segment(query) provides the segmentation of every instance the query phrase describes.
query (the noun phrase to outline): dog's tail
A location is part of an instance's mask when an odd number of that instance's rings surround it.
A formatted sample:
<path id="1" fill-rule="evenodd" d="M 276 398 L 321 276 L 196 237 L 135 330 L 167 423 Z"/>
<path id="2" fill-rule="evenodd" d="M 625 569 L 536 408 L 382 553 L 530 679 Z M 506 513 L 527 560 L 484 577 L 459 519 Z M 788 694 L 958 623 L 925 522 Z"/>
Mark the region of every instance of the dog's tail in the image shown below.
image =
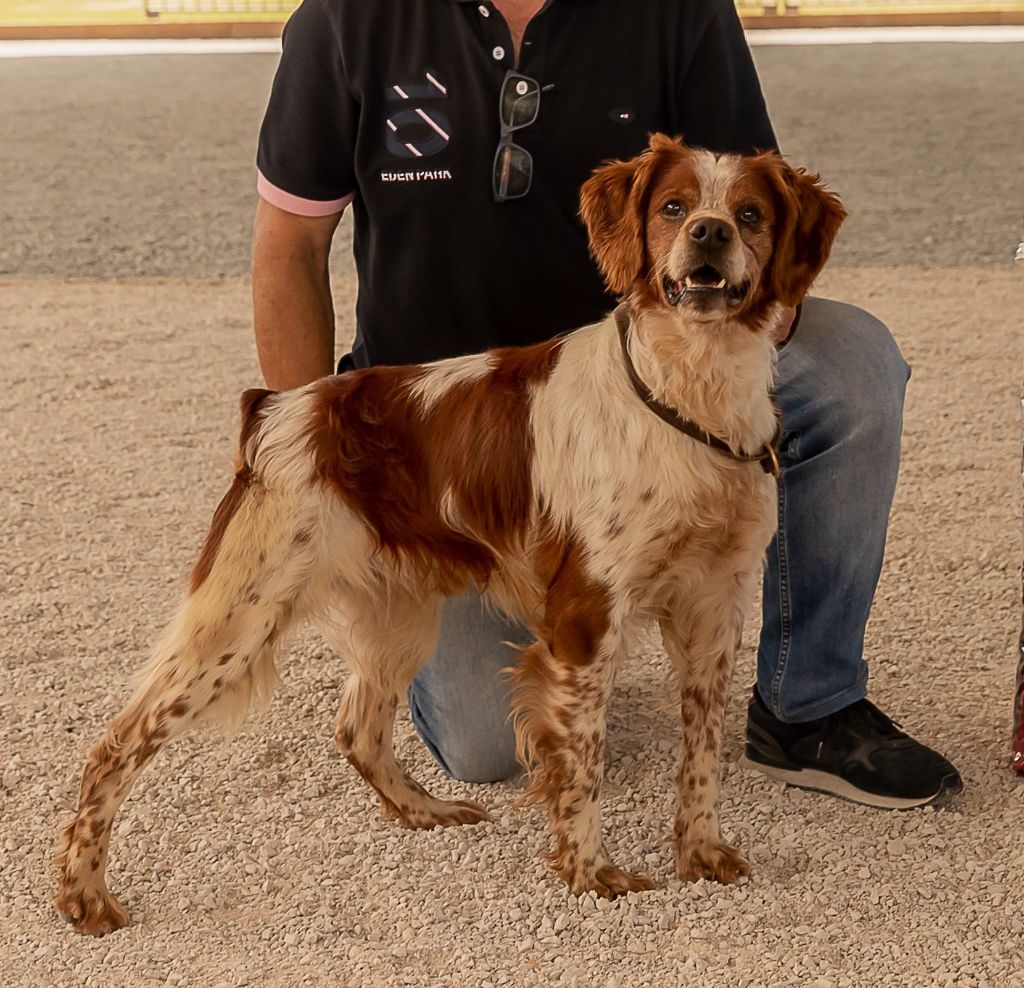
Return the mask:
<path id="1" fill-rule="evenodd" d="M 319 542 L 314 533 L 316 510 L 302 497 L 298 485 L 288 483 L 280 461 L 266 454 L 294 446 L 289 427 L 299 416 L 302 393 L 282 395 L 263 389 L 246 390 L 241 399 L 241 428 L 234 480 L 216 509 L 203 546 L 190 577 L 187 597 L 157 646 L 151 662 L 136 677 L 137 698 L 170 693 L 192 680 L 189 703 L 202 701 L 201 709 L 189 711 L 192 718 L 221 720 L 230 730 L 242 722 L 253 700 L 268 702 L 279 680 L 273 659 L 285 632 L 298 615 L 309 612 L 308 588 Z"/>
<path id="2" fill-rule="evenodd" d="M 265 416 L 264 405 L 277 393 L 267 389 L 249 389 L 241 395 L 241 425 L 234 479 L 229 489 L 218 504 L 202 549 L 190 575 L 190 592 L 195 593 L 209 576 L 226 530 L 248 493 L 254 478 L 253 466 L 259 438 L 259 427 Z"/>

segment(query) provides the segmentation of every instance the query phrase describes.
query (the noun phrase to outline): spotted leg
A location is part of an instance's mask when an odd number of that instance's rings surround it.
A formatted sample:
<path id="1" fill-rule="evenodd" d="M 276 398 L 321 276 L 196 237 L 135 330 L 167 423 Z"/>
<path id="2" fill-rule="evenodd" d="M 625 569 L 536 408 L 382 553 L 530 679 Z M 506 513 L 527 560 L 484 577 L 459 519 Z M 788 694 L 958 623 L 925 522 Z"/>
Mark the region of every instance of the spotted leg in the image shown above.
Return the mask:
<path id="1" fill-rule="evenodd" d="M 393 728 L 396 709 L 411 681 L 436 648 L 441 611 L 441 597 L 418 596 L 393 586 L 375 589 L 346 593 L 338 608 L 340 613 L 335 630 L 329 636 L 333 646 L 343 655 L 351 670 L 336 719 L 335 737 L 338 748 L 353 767 L 378 794 L 384 817 L 396 819 L 409 829 L 476 823 L 486 819 L 486 812 L 477 802 L 440 800 L 432 796 L 402 768 L 393 755 Z"/>
<path id="2" fill-rule="evenodd" d="M 59 884 L 55 905 L 80 933 L 102 935 L 126 925 L 129 917 L 106 888 L 104 876 L 114 816 L 138 776 L 163 746 L 206 717 L 233 719 L 234 711 L 246 707 L 253 692 L 269 694 L 276 679 L 272 657 L 275 644 L 291 619 L 291 604 L 264 602 L 265 620 L 250 612 L 255 624 L 247 626 L 240 613 L 224 624 L 195 622 L 193 613 L 179 622 L 178 632 L 167 641 L 164 653 L 127 707 L 111 722 L 101 740 L 90 751 L 83 771 L 76 815 L 61 831 L 58 856 Z"/>
<path id="3" fill-rule="evenodd" d="M 100 935 L 126 925 L 128 916 L 106 888 L 104 876 L 114 815 L 140 773 L 166 743 L 203 719 L 236 724 L 242 720 L 253 696 L 268 698 L 278 680 L 273 659 L 284 633 L 298 615 L 310 612 L 320 576 L 317 542 L 298 526 L 294 501 L 261 488 L 241 491 L 241 504 L 228 524 L 208 576 L 196 581 L 143 674 L 133 697 L 89 753 L 82 775 L 77 812 L 59 834 L 57 910 L 81 933 Z"/>
<path id="4" fill-rule="evenodd" d="M 735 600 L 702 600 L 674 608 L 672 617 L 661 622 L 663 642 L 679 679 L 682 740 L 677 780 L 678 799 L 673 834 L 677 855 L 677 875 L 689 882 L 703 878 L 730 885 L 749 873 L 749 866 L 739 851 L 722 841 L 718 812 L 721 741 L 729 686 L 744 609 Z"/>
<path id="5" fill-rule="evenodd" d="M 600 798 L 604 769 L 606 711 L 615 675 L 617 636 L 609 631 L 605 614 L 588 611 L 575 597 L 561 607 L 557 593 L 549 600 L 546 618 L 547 634 L 523 652 L 513 675 L 513 697 L 518 757 L 531 776 L 525 802 L 546 802 L 554 847 L 548 856 L 554 868 L 576 895 L 592 890 L 604 898 L 654 887 L 649 878 L 623 870 L 610 861 L 603 847 Z"/>

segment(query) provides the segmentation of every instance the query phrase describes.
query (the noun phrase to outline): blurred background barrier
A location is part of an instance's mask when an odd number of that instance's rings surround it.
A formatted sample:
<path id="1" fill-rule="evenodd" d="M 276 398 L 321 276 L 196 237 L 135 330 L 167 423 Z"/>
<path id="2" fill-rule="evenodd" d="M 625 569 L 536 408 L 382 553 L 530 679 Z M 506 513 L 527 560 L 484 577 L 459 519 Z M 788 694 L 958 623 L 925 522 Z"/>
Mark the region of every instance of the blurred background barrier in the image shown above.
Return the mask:
<path id="1" fill-rule="evenodd" d="M 166 15 L 201 15 L 224 16 L 264 14 L 270 13 L 288 15 L 298 4 L 292 0 L 144 0 L 145 14 L 150 17 Z"/>
<path id="2" fill-rule="evenodd" d="M 164 22 L 229 24 L 269 22 L 280 26 L 298 5 L 298 0 L 0 0 L 0 28 L 51 28 L 104 26 L 125 27 L 140 26 L 152 29 Z"/>
<path id="3" fill-rule="evenodd" d="M 889 15 L 920 16 L 955 13 L 998 13 L 1024 10 L 1024 3 L 1017 0 L 877 0 L 873 3 L 862 0 L 773 0 L 738 0 L 737 7 L 743 17 L 772 16 L 781 15 L 885 17 Z"/>
<path id="4" fill-rule="evenodd" d="M 1024 22 L 1024 2 L 1020 0 L 874 0 L 744 0 L 736 0 L 737 8 L 748 27 L 807 27 L 912 25 L 971 24 L 1011 24 Z"/>

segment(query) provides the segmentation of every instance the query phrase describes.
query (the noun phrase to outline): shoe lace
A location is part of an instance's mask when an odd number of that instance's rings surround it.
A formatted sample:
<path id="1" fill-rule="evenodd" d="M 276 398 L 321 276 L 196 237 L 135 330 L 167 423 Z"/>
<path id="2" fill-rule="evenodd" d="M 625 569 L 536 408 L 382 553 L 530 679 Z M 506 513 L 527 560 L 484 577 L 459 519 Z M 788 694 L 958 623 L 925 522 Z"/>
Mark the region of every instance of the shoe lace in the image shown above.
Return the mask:
<path id="1" fill-rule="evenodd" d="M 862 699 L 840 711 L 830 719 L 826 732 L 829 740 L 834 740 L 838 734 L 860 727 L 879 738 L 896 741 L 908 739 L 908 735 L 902 729 L 902 725 L 885 714 L 867 699 Z"/>

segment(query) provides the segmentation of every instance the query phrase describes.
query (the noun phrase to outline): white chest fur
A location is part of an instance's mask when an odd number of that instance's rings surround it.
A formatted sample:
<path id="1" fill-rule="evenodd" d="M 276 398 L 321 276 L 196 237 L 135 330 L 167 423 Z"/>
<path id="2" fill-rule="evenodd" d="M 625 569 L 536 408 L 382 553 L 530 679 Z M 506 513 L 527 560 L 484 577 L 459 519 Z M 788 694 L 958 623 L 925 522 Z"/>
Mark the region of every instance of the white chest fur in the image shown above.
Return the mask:
<path id="1" fill-rule="evenodd" d="M 560 530 L 574 533 L 585 545 L 589 572 L 631 610 L 657 608 L 667 592 L 702 579 L 713 569 L 747 569 L 761 557 L 774 529 L 775 481 L 756 464 L 743 464 L 677 431 L 646 408 L 627 380 L 614 321 L 610 319 L 567 337 L 552 377 L 534 395 L 531 418 L 534 440 L 534 484 L 539 512 L 551 519 Z M 723 356 L 723 347 L 678 346 L 677 364 L 653 374 L 651 354 L 638 354 L 654 386 L 680 410 L 735 443 L 735 448 L 757 449 L 775 430 L 774 412 L 769 393 L 772 368 L 772 350 L 747 331 L 747 345 Z M 704 351 L 706 367 L 693 366 Z"/>

